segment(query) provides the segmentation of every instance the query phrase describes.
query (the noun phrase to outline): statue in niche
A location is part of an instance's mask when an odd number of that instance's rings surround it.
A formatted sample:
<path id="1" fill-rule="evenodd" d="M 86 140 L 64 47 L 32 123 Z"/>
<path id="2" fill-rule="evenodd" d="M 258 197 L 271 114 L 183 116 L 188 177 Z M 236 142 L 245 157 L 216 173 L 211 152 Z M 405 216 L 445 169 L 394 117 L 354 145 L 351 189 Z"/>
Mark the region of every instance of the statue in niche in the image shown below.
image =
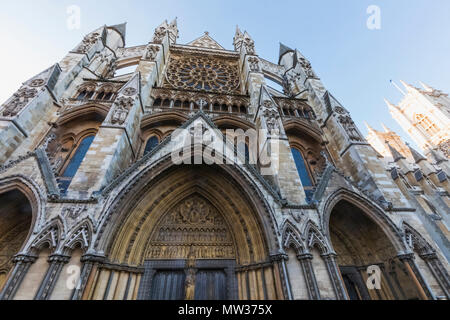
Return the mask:
<path id="1" fill-rule="evenodd" d="M 185 300 L 191 301 L 195 299 L 195 287 L 196 277 L 196 273 L 195 269 L 188 269 L 185 284 Z"/>
<path id="2" fill-rule="evenodd" d="M 350 139 L 353 140 L 357 141 L 361 141 L 361 137 L 357 129 L 356 130 L 356 126 L 352 119 L 348 116 L 340 116 L 339 119 L 339 121 L 342 125 L 349 136 Z"/>
<path id="3" fill-rule="evenodd" d="M 194 300 L 195 298 L 196 273 L 195 265 L 196 261 L 196 255 L 193 246 L 191 246 L 188 256 L 186 264 L 187 269 L 186 274 L 187 274 L 185 282 L 185 300 Z"/>
<path id="4" fill-rule="evenodd" d="M 128 98 L 120 97 L 116 103 L 116 109 L 115 109 L 111 120 L 112 124 L 115 124 L 122 125 L 125 121 L 128 116 L 129 111 L 133 103 L 133 99 L 132 98 Z"/>

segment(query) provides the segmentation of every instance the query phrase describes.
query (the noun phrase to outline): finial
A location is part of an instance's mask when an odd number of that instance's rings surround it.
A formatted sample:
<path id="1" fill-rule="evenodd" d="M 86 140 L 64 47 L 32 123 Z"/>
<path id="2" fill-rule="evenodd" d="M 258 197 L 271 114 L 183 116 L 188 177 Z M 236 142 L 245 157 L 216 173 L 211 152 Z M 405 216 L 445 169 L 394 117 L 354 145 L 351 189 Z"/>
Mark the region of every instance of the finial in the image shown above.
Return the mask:
<path id="1" fill-rule="evenodd" d="M 392 80 L 390 80 L 390 83 L 397 89 L 398 89 L 399 92 L 405 96 L 406 96 L 405 92 Z"/>
<path id="2" fill-rule="evenodd" d="M 392 131 L 383 123 L 381 123 L 382 128 L 384 129 L 386 133 L 390 133 Z"/>

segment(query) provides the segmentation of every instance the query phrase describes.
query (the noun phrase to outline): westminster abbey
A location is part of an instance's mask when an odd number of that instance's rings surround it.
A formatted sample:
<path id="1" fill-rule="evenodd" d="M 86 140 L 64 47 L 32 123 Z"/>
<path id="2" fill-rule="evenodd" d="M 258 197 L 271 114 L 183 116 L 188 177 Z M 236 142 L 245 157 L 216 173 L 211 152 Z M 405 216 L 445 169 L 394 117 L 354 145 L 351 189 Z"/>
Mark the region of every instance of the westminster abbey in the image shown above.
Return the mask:
<path id="1" fill-rule="evenodd" d="M 425 85 L 420 89 L 404 83 L 408 91 L 399 106 L 389 103 L 390 111 L 422 149 L 416 150 L 388 128 L 378 131 L 369 126 L 369 136 L 364 138 L 347 109 L 324 86 L 309 60 L 299 51 L 280 44 L 279 61 L 270 62 L 260 57 L 251 35 L 236 28 L 232 50 L 226 49 L 207 33 L 187 44 L 177 43 L 179 32 L 176 20 L 158 25 L 148 44 L 126 47 L 126 25 L 104 26 L 85 36 L 62 60 L 24 83 L 0 108 L 0 300 L 445 300 L 450 298 L 449 257 L 450 98 L 444 93 Z M 224 162 L 215 161 L 221 150 L 207 153 L 209 146 L 198 136 L 209 132 L 208 142 L 241 141 L 236 147 L 223 153 Z M 185 132 L 195 143 L 179 154 L 174 133 Z M 257 136 L 240 138 L 241 133 L 258 132 Z M 174 161 L 174 152 L 181 155 L 182 161 Z M 267 154 L 276 166 L 266 163 Z"/>

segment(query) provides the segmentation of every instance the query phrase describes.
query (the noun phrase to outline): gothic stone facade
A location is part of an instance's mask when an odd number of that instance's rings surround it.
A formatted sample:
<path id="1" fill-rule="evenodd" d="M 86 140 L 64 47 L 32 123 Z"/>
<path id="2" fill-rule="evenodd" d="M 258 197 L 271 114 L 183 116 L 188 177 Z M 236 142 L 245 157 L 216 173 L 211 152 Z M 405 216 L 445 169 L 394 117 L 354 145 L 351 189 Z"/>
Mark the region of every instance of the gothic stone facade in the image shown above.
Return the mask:
<path id="1" fill-rule="evenodd" d="M 129 299 L 337 299 L 446 299 L 450 295 L 448 231 L 445 223 L 432 231 L 424 222 L 420 205 L 397 181 L 380 156 L 362 135 L 346 109 L 325 88 L 309 62 L 300 52 L 281 45 L 279 62 L 273 63 L 258 56 L 255 44 L 250 35 L 237 29 L 234 39 L 234 50 L 226 50 L 207 34 L 188 44 L 178 44 L 177 22 L 161 23 L 148 45 L 125 47 L 125 25 L 105 26 L 89 34 L 58 63 L 26 82 L 0 109 L 0 298 L 5 300 L 46 299 L 120 300 Z M 279 171 L 262 175 L 263 164 L 174 164 L 170 155 L 175 145 L 170 133 L 179 128 L 190 129 L 199 123 L 207 129 L 215 129 L 219 136 L 228 129 L 279 129 Z M 420 172 L 436 185 L 440 199 L 438 210 L 442 217 L 448 218 L 449 160 L 443 158 L 423 167 Z M 246 156 L 252 160 L 267 151 L 272 136 L 262 134 Z M 271 88 L 266 79 L 282 84 L 284 92 Z M 119 75 L 116 71 L 131 66 L 136 68 L 133 73 Z"/>

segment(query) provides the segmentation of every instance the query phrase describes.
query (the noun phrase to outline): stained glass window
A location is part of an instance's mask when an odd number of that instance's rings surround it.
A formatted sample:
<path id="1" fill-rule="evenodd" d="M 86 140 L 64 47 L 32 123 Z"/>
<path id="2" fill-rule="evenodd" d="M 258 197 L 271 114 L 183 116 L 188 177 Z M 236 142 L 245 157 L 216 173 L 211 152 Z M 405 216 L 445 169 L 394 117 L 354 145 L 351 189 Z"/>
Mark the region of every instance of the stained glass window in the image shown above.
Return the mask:
<path id="1" fill-rule="evenodd" d="M 88 136 L 83 139 L 75 153 L 71 159 L 69 164 L 66 168 L 60 179 L 60 185 L 63 193 L 65 193 L 70 185 L 73 178 L 77 172 L 89 149 L 95 137 L 96 136 Z"/>
<path id="2" fill-rule="evenodd" d="M 148 154 L 149 153 L 155 149 L 158 145 L 159 144 L 159 140 L 155 135 L 148 140 L 145 148 L 144 155 Z"/>
<path id="3" fill-rule="evenodd" d="M 306 196 L 308 202 L 312 199 L 313 193 L 313 184 L 310 176 L 306 166 L 306 163 L 301 153 L 298 149 L 292 148 L 292 152 L 294 159 L 298 172 L 300 178 L 303 186 L 305 190 Z"/>

